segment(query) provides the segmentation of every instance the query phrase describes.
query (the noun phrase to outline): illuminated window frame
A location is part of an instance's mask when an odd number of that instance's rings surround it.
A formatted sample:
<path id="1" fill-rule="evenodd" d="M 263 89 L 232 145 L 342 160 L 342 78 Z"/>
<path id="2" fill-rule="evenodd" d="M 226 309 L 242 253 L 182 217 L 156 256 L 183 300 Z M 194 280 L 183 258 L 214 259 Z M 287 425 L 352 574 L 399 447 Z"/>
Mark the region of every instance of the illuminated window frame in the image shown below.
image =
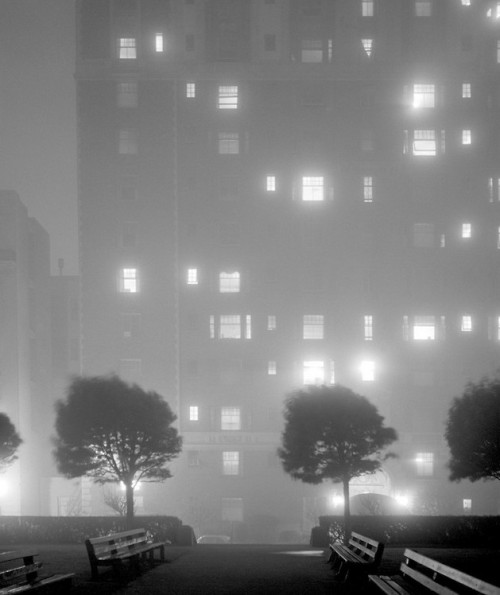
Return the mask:
<path id="1" fill-rule="evenodd" d="M 303 385 L 320 385 L 324 384 L 325 380 L 325 365 L 324 361 L 320 360 L 307 360 L 303 362 Z"/>
<path id="2" fill-rule="evenodd" d="M 472 96 L 472 86 L 470 82 L 465 82 L 463 83 L 462 84 L 462 88 L 461 95 L 463 99 L 470 99 Z"/>
<path id="3" fill-rule="evenodd" d="M 461 144 L 464 146 L 468 146 L 472 144 L 472 133 L 471 129 L 463 129 L 461 133 Z"/>
<path id="4" fill-rule="evenodd" d="M 324 315 L 303 315 L 303 340 L 320 340 L 324 339 Z"/>
<path id="5" fill-rule="evenodd" d="M 324 52 L 323 47 L 323 41 L 320 39 L 303 39 L 301 49 L 301 63 L 323 63 L 323 56 Z"/>
<path id="6" fill-rule="evenodd" d="M 163 53 L 165 48 L 164 40 L 164 36 L 163 33 L 156 33 L 155 36 L 155 52 L 158 53 Z"/>
<path id="7" fill-rule="evenodd" d="M 424 108 L 435 108 L 435 85 L 431 83 L 415 83 L 413 86 L 413 107 L 417 109 Z"/>
<path id="8" fill-rule="evenodd" d="M 225 109 L 236 110 L 238 107 L 238 85 L 223 85 L 219 86 L 218 97 L 218 108 L 222 110 Z"/>
<path id="9" fill-rule="evenodd" d="M 121 293 L 138 293 L 139 289 L 138 274 L 138 270 L 135 268 L 131 268 L 125 267 L 120 270 L 120 280 L 119 289 Z"/>
<path id="10" fill-rule="evenodd" d="M 374 15 L 374 0 L 362 0 L 361 3 L 361 13 L 362 17 L 373 17 Z"/>
<path id="11" fill-rule="evenodd" d="M 325 192 L 324 185 L 324 176 L 302 176 L 302 200 L 305 202 L 319 202 L 324 201 Z"/>
<path id="12" fill-rule="evenodd" d="M 222 471 L 223 475 L 230 475 L 232 476 L 240 474 L 240 455 L 239 451 L 222 451 Z"/>
<path id="13" fill-rule="evenodd" d="M 430 452 L 420 452 L 416 454 L 415 460 L 417 475 L 420 477 L 432 477 L 434 474 L 434 463 L 435 465 L 434 453 Z"/>
<path id="14" fill-rule="evenodd" d="M 472 316 L 470 315 L 462 315 L 461 318 L 461 331 L 466 333 L 470 333 L 473 329 L 472 324 Z"/>
<path id="15" fill-rule="evenodd" d="M 266 191 L 269 192 L 276 192 L 276 176 L 274 175 L 267 175 L 266 178 Z"/>
<path id="16" fill-rule="evenodd" d="M 189 406 L 189 420 L 192 421 L 199 421 L 199 407 L 197 406 Z"/>
<path id="17" fill-rule="evenodd" d="M 135 38 L 119 38 L 118 43 L 118 54 L 120 60 L 135 60 L 137 57 L 137 46 Z"/>
<path id="18" fill-rule="evenodd" d="M 275 331 L 277 327 L 277 319 L 276 315 L 268 315 L 267 318 L 267 330 L 270 331 Z"/>
<path id="19" fill-rule="evenodd" d="M 219 133 L 218 138 L 218 148 L 219 154 L 224 155 L 236 155 L 240 153 L 239 133 Z"/>
<path id="20" fill-rule="evenodd" d="M 472 224 L 469 222 L 463 222 L 461 228 L 461 235 L 462 239 L 471 239 L 472 237 Z"/>
<path id="21" fill-rule="evenodd" d="M 363 201 L 366 203 L 372 203 L 374 198 L 374 191 L 373 176 L 363 176 Z"/>
<path id="22" fill-rule="evenodd" d="M 219 275 L 219 293 L 240 293 L 240 273 L 237 271 L 230 272 L 222 271 Z"/>
<path id="23" fill-rule="evenodd" d="M 218 335 L 219 339 L 242 339 L 241 324 L 241 315 L 221 315 L 219 321 L 219 333 Z"/>
<path id="24" fill-rule="evenodd" d="M 268 375 L 277 375 L 277 362 L 274 360 L 269 360 L 268 363 Z"/>
<path id="25" fill-rule="evenodd" d="M 237 431 L 241 430 L 241 409 L 238 407 L 221 407 L 221 431 Z"/>
<path id="26" fill-rule="evenodd" d="M 362 46 L 365 53 L 367 57 L 371 58 L 373 51 L 373 39 L 371 38 L 363 38 L 361 41 Z"/>
<path id="27" fill-rule="evenodd" d="M 188 285 L 198 285 L 199 281 L 198 276 L 198 269 L 196 268 L 188 268 L 187 270 L 186 281 Z"/>
<path id="28" fill-rule="evenodd" d="M 432 315 L 418 315 L 414 317 L 413 324 L 413 330 L 412 337 L 414 341 L 436 341 L 436 317 Z"/>
<path id="29" fill-rule="evenodd" d="M 191 99 L 196 97 L 196 83 L 194 82 L 187 82 L 186 85 L 186 98 L 191 98 Z"/>
<path id="30" fill-rule="evenodd" d="M 373 339 L 373 316 L 371 315 L 365 315 L 364 318 L 364 340 L 367 341 L 372 341 Z"/>
<path id="31" fill-rule="evenodd" d="M 372 360 L 363 360 L 360 365 L 361 379 L 364 382 L 371 382 L 375 381 L 375 362 Z"/>

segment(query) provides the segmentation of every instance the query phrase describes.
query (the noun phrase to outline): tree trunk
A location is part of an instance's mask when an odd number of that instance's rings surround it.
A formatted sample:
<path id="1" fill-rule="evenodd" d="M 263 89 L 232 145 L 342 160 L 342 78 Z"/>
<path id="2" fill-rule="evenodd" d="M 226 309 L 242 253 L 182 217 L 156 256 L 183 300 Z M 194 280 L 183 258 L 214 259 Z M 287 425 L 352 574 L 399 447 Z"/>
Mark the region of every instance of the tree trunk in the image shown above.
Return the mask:
<path id="1" fill-rule="evenodd" d="M 130 482 L 125 484 L 126 492 L 126 525 L 128 529 L 132 529 L 134 520 L 134 489 Z"/>
<path id="2" fill-rule="evenodd" d="M 349 540 L 351 531 L 350 506 L 349 493 L 349 485 L 350 477 L 344 477 L 343 480 L 344 509 L 344 543 L 347 544 Z"/>

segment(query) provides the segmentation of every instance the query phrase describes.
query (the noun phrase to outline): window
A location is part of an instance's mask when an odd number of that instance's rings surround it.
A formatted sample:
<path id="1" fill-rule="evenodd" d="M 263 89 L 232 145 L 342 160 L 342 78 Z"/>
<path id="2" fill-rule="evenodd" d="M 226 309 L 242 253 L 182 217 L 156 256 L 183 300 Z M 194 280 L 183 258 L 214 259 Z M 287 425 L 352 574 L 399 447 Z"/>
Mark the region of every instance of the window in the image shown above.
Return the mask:
<path id="1" fill-rule="evenodd" d="M 276 50 L 276 35 L 274 34 L 265 34 L 264 37 L 264 48 L 266 52 L 275 52 Z"/>
<path id="2" fill-rule="evenodd" d="M 302 39 L 301 62 L 306 63 L 321 63 L 323 60 L 323 54 L 322 39 Z"/>
<path id="3" fill-rule="evenodd" d="M 138 89 L 137 82 L 118 82 L 117 85 L 117 106 L 120 108 L 133 108 L 137 107 L 138 103 Z"/>
<path id="4" fill-rule="evenodd" d="M 362 46 L 365 53 L 368 57 L 371 57 L 373 49 L 373 39 L 370 39 L 366 38 L 361 40 Z"/>
<path id="5" fill-rule="evenodd" d="M 137 153 L 137 140 L 135 130 L 131 129 L 123 129 L 119 131 L 119 144 L 118 148 L 119 154 L 126 155 L 132 155 Z"/>
<path id="6" fill-rule="evenodd" d="M 434 245 L 434 225 L 429 223 L 416 223 L 413 227 L 413 243 L 415 247 L 422 248 L 432 248 Z"/>
<path id="7" fill-rule="evenodd" d="M 275 331 L 277 322 L 276 317 L 275 315 L 268 315 L 267 320 L 267 330 L 270 331 Z"/>
<path id="8" fill-rule="evenodd" d="M 373 177 L 371 176 L 364 176 L 363 179 L 363 199 L 365 203 L 369 203 L 373 202 Z"/>
<path id="9" fill-rule="evenodd" d="M 434 472 L 434 454 L 430 452 L 422 452 L 417 454 L 415 460 L 417 468 L 417 475 L 423 477 L 428 477 L 433 476 Z"/>
<path id="10" fill-rule="evenodd" d="M 435 84 L 414 84 L 413 89 L 413 108 L 435 108 Z"/>
<path id="11" fill-rule="evenodd" d="M 468 315 L 463 315 L 461 318 L 461 331 L 464 332 L 472 332 L 472 316 Z"/>
<path id="12" fill-rule="evenodd" d="M 131 59 L 137 59 L 137 55 L 136 38 L 120 38 L 118 44 L 118 48 L 119 58 L 124 60 Z"/>
<path id="13" fill-rule="evenodd" d="M 302 179 L 302 201 L 324 201 L 324 178 L 321 176 L 317 176 L 313 177 L 309 176 L 304 176 Z"/>
<path id="14" fill-rule="evenodd" d="M 497 249 L 500 250 L 500 226 L 498 226 L 497 229 Z"/>
<path id="15" fill-rule="evenodd" d="M 137 339 L 140 335 L 142 323 L 142 318 L 140 313 L 122 313 L 121 317 L 122 323 L 122 335 L 125 340 L 129 341 L 135 339 Z"/>
<path id="16" fill-rule="evenodd" d="M 436 331 L 435 316 L 415 316 L 414 320 L 413 329 L 413 339 L 416 341 L 424 341 L 435 340 L 436 336 Z"/>
<path id="17" fill-rule="evenodd" d="M 472 134 L 470 129 L 464 129 L 462 130 L 461 139 L 462 145 L 471 145 L 472 143 Z"/>
<path id="18" fill-rule="evenodd" d="M 192 421 L 199 421 L 199 407 L 197 406 L 190 406 L 189 409 L 189 420 Z"/>
<path id="19" fill-rule="evenodd" d="M 362 0 L 361 5 L 361 13 L 363 17 L 373 17 L 374 15 L 374 0 Z"/>
<path id="20" fill-rule="evenodd" d="M 219 289 L 220 293 L 238 293 L 240 290 L 240 272 L 221 272 L 219 275 Z"/>
<path id="21" fill-rule="evenodd" d="M 325 375 L 324 362 L 319 360 L 314 360 L 310 361 L 303 361 L 303 385 L 320 385 L 324 383 L 325 379 Z"/>
<path id="22" fill-rule="evenodd" d="M 444 153 L 445 143 L 444 131 L 441 132 L 441 141 L 438 145 L 437 135 L 435 130 L 414 130 L 411 144 L 411 148 L 407 146 L 407 140 L 405 143 L 405 153 L 410 153 L 416 156 L 434 156 L 438 154 L 438 150 L 442 153 Z"/>
<path id="23" fill-rule="evenodd" d="M 218 109 L 238 109 L 238 86 L 232 85 L 234 86 L 219 86 L 218 103 Z"/>
<path id="24" fill-rule="evenodd" d="M 464 6 L 471 6 L 471 0 L 461 0 L 461 5 Z"/>
<path id="25" fill-rule="evenodd" d="M 188 268 L 186 281 L 188 285 L 198 285 L 199 280 L 198 279 L 198 269 L 196 268 Z"/>
<path id="26" fill-rule="evenodd" d="M 241 339 L 241 319 L 240 315 L 220 315 L 219 339 Z"/>
<path id="27" fill-rule="evenodd" d="M 324 315 L 303 315 L 303 339 L 309 340 L 310 339 L 324 339 Z"/>
<path id="28" fill-rule="evenodd" d="M 222 456 L 222 469 L 223 475 L 239 475 L 240 471 L 240 459 L 238 451 L 223 451 Z"/>
<path id="29" fill-rule="evenodd" d="M 496 59 L 497 63 L 500 63 L 500 40 L 497 40 L 497 43 L 496 48 L 497 46 L 496 53 Z"/>
<path id="30" fill-rule="evenodd" d="M 276 361 L 272 360 L 268 361 L 268 375 L 276 375 L 277 373 L 277 365 Z"/>
<path id="31" fill-rule="evenodd" d="M 375 362 L 370 360 L 365 360 L 361 362 L 360 370 L 361 372 L 361 380 L 366 382 L 370 382 L 375 380 Z"/>
<path id="32" fill-rule="evenodd" d="M 243 516 L 243 498 L 222 498 L 221 503 L 221 518 L 223 521 L 236 522 L 242 522 L 244 517 Z"/>
<path id="33" fill-rule="evenodd" d="M 372 341 L 373 339 L 373 316 L 371 315 L 365 315 L 364 318 L 364 340 L 367 341 Z"/>
<path id="34" fill-rule="evenodd" d="M 463 499 L 462 502 L 463 511 L 466 515 L 467 514 L 472 512 L 472 499 Z"/>
<path id="35" fill-rule="evenodd" d="M 266 178 L 266 188 L 267 192 L 275 192 L 276 190 L 276 177 L 273 175 L 268 175 Z"/>
<path id="36" fill-rule="evenodd" d="M 234 431 L 241 430 L 241 411 L 239 407 L 223 407 L 221 410 L 221 430 Z"/>
<path id="37" fill-rule="evenodd" d="M 489 202 L 495 202 L 500 201 L 500 178 L 489 178 L 488 180 Z"/>
<path id="38" fill-rule="evenodd" d="M 120 275 L 120 292 L 125 293 L 138 293 L 138 276 L 136 268 L 122 268 Z"/>
<path id="39" fill-rule="evenodd" d="M 164 37 L 162 33 L 157 33 L 155 36 L 155 51 L 158 53 L 163 53 L 164 51 Z"/>
<path id="40" fill-rule="evenodd" d="M 431 0 L 415 0 L 415 16 L 420 17 L 430 17 L 432 14 L 432 5 Z"/>
<path id="41" fill-rule="evenodd" d="M 187 82 L 186 85 L 186 98 L 195 98 L 196 96 L 196 83 L 192 82 Z"/>
<path id="42" fill-rule="evenodd" d="M 467 223 L 462 223 L 461 232 L 461 237 L 464 239 L 470 239 L 472 236 L 472 227 L 471 223 L 465 222 Z"/>
<path id="43" fill-rule="evenodd" d="M 472 97 L 471 84 L 472 83 L 462 83 L 462 98 L 467 99 L 468 99 Z"/>
<path id="44" fill-rule="evenodd" d="M 239 133 L 219 133 L 218 138 L 218 150 L 219 154 L 239 154 Z"/>

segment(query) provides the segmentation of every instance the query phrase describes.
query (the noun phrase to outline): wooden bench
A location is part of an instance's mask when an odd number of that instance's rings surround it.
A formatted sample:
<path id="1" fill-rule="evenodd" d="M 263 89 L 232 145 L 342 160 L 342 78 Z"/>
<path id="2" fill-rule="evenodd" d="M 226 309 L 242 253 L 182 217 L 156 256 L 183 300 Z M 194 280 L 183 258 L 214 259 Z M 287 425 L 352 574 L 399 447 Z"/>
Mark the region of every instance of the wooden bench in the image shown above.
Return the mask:
<path id="1" fill-rule="evenodd" d="M 500 587 L 494 586 L 432 559 L 422 555 L 410 549 L 406 549 L 404 553 L 405 560 L 401 563 L 400 574 L 393 577 L 369 575 L 370 584 L 374 586 L 387 595 L 406 595 L 428 593 L 433 593 L 441 595 L 467 594 L 500 595 Z"/>
<path id="2" fill-rule="evenodd" d="M 65 594 L 70 592 L 72 584 L 72 578 L 75 574 L 56 574 L 48 576 L 39 576 L 39 570 L 42 566 L 42 562 L 38 558 L 39 554 L 31 551 L 13 551 L 0 554 L 0 594 L 21 593 L 35 591 L 42 591 L 45 593 L 58 593 Z"/>
<path id="3" fill-rule="evenodd" d="M 98 566 L 112 566 L 115 571 L 119 569 L 127 559 L 137 571 L 139 568 L 139 561 L 149 559 L 151 566 L 155 559 L 154 554 L 155 550 L 159 551 L 160 559 L 161 563 L 165 561 L 165 542 L 159 542 L 155 543 L 148 541 L 147 531 L 143 528 L 116 533 L 106 536 L 86 539 L 85 543 L 89 558 L 91 568 L 92 578 L 95 579 L 98 577 Z"/>
<path id="4" fill-rule="evenodd" d="M 350 538 L 347 545 L 336 543 L 329 545 L 330 551 L 330 555 L 328 561 L 332 566 L 337 578 L 345 581 L 354 574 L 363 574 L 365 577 L 367 573 L 376 569 L 380 562 L 384 551 L 384 544 L 375 540 L 355 532 L 351 532 Z"/>

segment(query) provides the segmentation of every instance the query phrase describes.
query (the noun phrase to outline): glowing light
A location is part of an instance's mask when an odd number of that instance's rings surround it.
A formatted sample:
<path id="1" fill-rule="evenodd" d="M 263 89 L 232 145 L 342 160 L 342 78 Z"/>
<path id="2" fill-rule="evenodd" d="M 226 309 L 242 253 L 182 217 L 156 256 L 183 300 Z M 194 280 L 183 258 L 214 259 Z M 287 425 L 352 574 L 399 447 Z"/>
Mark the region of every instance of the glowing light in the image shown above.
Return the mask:
<path id="1" fill-rule="evenodd" d="M 412 501 L 412 500 L 411 496 L 407 493 L 399 492 L 394 495 L 394 498 L 398 504 L 402 507 L 407 508 L 407 509 L 411 507 Z"/>
<path id="2" fill-rule="evenodd" d="M 331 503 L 334 508 L 336 508 L 343 507 L 344 503 L 344 497 L 338 494 L 334 494 L 331 499 Z"/>
<path id="3" fill-rule="evenodd" d="M 140 488 L 141 484 L 142 483 L 138 482 L 133 486 L 134 491 L 138 491 Z M 120 483 L 120 489 L 124 491 L 125 491 L 126 487 L 124 483 L 121 480 Z"/>
<path id="4" fill-rule="evenodd" d="M 9 493 L 10 489 L 10 484 L 8 480 L 4 478 L 0 478 L 0 497 L 4 497 L 5 496 Z"/>
<path id="5" fill-rule="evenodd" d="M 370 360 L 365 360 L 361 362 L 360 369 L 361 373 L 361 377 L 363 381 L 375 381 L 375 362 Z"/>

